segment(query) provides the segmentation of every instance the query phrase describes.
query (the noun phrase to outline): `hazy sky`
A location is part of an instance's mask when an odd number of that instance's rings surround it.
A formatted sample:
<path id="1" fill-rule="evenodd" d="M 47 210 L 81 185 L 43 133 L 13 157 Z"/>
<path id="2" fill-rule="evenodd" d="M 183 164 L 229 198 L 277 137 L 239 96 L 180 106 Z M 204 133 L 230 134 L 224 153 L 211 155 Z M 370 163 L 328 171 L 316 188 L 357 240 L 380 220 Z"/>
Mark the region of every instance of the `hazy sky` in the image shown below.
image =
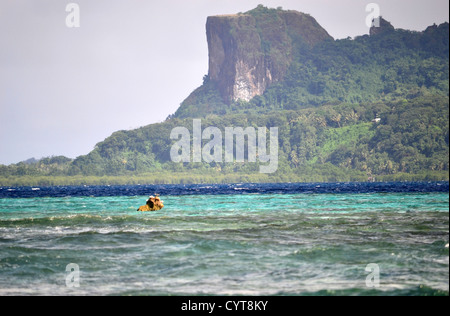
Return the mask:
<path id="1" fill-rule="evenodd" d="M 207 16 L 221 14 L 244 12 L 254 8 L 259 4 L 275 8 L 279 6 L 311 14 L 335 38 L 368 34 L 366 5 L 372 2 L 378 4 L 381 15 L 398 28 L 422 31 L 429 25 L 448 21 L 449 2 L 445 0 L 341 0 L 163 0 L 0 0 L 0 164 L 14 163 L 33 157 L 39 158 L 54 155 L 63 155 L 73 158 L 90 152 L 96 144 L 118 130 L 135 128 L 162 121 L 176 110 L 181 102 L 196 88 L 201 85 L 203 76 L 208 73 L 208 56 L 205 26 Z M 78 4 L 80 9 L 80 28 L 66 27 L 66 5 L 72 2 Z"/>

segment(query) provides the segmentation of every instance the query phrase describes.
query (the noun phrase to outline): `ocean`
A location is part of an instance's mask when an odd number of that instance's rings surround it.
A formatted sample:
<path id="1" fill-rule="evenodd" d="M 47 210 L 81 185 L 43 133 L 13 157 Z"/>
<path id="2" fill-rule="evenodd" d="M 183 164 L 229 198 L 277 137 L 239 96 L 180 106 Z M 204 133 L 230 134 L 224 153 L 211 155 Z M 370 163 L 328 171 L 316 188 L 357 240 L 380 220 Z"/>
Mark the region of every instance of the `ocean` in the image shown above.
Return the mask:
<path id="1" fill-rule="evenodd" d="M 0 188 L 0 295 L 243 295 L 247 296 L 286 295 L 449 295 L 449 182 L 428 183 L 358 183 L 182 185 L 45 187 Z M 149 195 L 160 194 L 165 206 L 161 211 L 144 213 L 135 211 L 144 204 Z"/>

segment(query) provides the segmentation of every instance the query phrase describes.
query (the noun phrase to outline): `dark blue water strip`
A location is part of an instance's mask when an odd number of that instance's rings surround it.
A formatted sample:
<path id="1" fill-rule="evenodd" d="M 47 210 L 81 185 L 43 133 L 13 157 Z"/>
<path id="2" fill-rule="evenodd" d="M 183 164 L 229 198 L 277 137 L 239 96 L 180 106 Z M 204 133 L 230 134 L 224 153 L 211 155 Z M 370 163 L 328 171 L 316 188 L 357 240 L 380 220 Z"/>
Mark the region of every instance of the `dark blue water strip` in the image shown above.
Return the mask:
<path id="1" fill-rule="evenodd" d="M 60 186 L 38 187 L 4 187 L 0 188 L 0 198 L 27 198 L 50 197 L 80 197 L 91 196 L 95 197 L 108 196 L 136 196 L 160 194 L 165 196 L 194 195 L 217 195 L 240 194 L 324 194 L 354 193 L 356 194 L 365 193 L 414 193 L 421 192 L 425 193 L 438 192 L 449 192 L 449 182 L 378 182 L 374 183 L 266 183 L 262 184 L 258 183 L 242 184 L 200 184 L 178 185 L 136 185 L 114 186 Z"/>

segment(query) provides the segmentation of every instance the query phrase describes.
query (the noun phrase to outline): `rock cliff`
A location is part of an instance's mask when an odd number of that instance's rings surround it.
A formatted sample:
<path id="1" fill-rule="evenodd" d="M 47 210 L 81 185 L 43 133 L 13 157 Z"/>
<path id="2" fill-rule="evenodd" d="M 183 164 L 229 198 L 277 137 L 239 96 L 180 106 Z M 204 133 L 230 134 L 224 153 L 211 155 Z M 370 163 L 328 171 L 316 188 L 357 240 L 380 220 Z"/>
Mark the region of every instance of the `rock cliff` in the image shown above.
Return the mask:
<path id="1" fill-rule="evenodd" d="M 295 11 L 285 11 L 278 9 L 269 9 L 259 5 L 256 9 L 242 14 L 214 16 L 208 17 L 206 27 L 209 52 L 209 79 L 215 83 L 226 103 L 241 100 L 248 101 L 257 95 L 261 95 L 270 84 L 282 80 L 292 60 L 294 47 L 299 44 L 313 46 L 322 41 L 332 38 L 316 21 L 312 16 Z"/>
<path id="2" fill-rule="evenodd" d="M 374 36 L 380 34 L 386 33 L 387 32 L 394 31 L 395 29 L 391 23 L 381 17 L 378 18 L 380 19 L 376 22 L 374 19 L 372 27 L 370 29 L 370 33 L 369 31 L 370 36 Z"/>

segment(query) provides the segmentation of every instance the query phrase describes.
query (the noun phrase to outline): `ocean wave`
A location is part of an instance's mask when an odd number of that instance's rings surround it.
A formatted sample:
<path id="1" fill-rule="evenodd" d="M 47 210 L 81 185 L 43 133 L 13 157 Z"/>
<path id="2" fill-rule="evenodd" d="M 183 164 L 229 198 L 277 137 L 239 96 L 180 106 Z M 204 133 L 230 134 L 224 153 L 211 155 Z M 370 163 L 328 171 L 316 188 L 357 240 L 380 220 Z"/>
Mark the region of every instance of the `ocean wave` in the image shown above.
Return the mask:
<path id="1" fill-rule="evenodd" d="M 86 225 L 100 225 L 105 224 L 112 225 L 130 222 L 139 222 L 141 223 L 146 221 L 146 219 L 139 219 L 134 216 L 128 215 L 121 215 L 115 216 L 109 215 L 105 216 L 90 214 L 70 214 L 72 215 L 59 216 L 37 217 L 16 218 L 10 219 L 0 219 L 0 227 L 14 227 L 18 228 L 35 227 L 55 227 L 63 225 L 69 226 Z"/>

